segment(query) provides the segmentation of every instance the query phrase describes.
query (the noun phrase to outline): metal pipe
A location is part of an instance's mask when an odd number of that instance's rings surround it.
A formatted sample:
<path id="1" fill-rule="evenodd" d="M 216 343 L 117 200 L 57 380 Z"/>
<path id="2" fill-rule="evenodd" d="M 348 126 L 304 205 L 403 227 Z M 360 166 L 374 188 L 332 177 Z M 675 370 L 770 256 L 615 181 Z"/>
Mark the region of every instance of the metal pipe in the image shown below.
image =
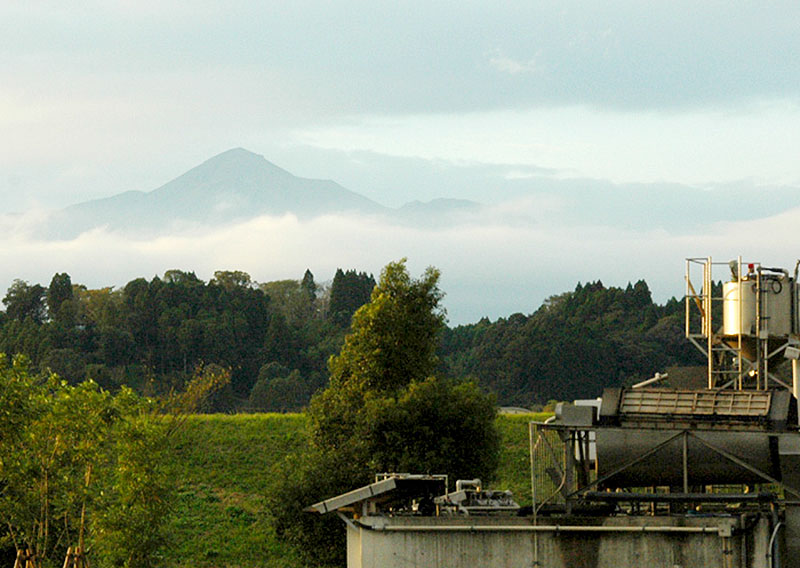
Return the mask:
<path id="1" fill-rule="evenodd" d="M 635 389 L 644 387 L 668 378 L 668 373 L 661 374 L 657 372 L 652 378 L 644 380 L 644 381 L 634 384 L 631 388 Z"/>
<path id="2" fill-rule="evenodd" d="M 795 266 L 792 280 L 790 280 L 791 292 L 791 296 L 792 300 L 790 305 L 791 309 L 791 333 L 795 334 L 799 332 L 797 307 L 798 299 L 797 289 L 798 277 L 798 273 L 800 270 L 800 259 L 798 259 Z"/>
<path id="3" fill-rule="evenodd" d="M 689 484 L 688 461 L 688 432 L 684 432 L 682 443 L 682 456 L 683 490 L 685 494 L 689 494 Z"/>
<path id="4" fill-rule="evenodd" d="M 771 537 L 769 550 L 772 554 L 771 562 L 776 566 L 780 568 L 782 564 L 780 552 L 780 548 L 774 540 L 781 525 L 777 511 L 774 504 L 771 506 L 772 520 L 775 526 L 772 537 Z"/>
<path id="5" fill-rule="evenodd" d="M 708 387 L 710 389 L 714 388 L 713 346 L 712 299 L 712 258 L 709 256 L 704 267 L 704 273 L 703 296 L 705 316 L 703 322 L 704 333 L 706 340 Z"/>
<path id="6" fill-rule="evenodd" d="M 739 503 L 748 502 L 773 503 L 778 500 L 777 495 L 769 492 L 747 493 L 639 493 L 620 491 L 592 491 L 583 494 L 583 498 L 590 501 L 597 501 L 613 503 L 618 502 L 648 502 L 681 503 L 699 502 L 704 503 Z"/>
<path id="7" fill-rule="evenodd" d="M 742 391 L 744 384 L 742 350 L 743 348 L 742 341 L 743 319 L 743 289 L 742 280 L 743 276 L 742 271 L 742 258 L 740 254 L 738 261 L 737 298 L 738 305 L 737 310 L 738 315 L 737 338 L 737 388 Z"/>
<path id="8" fill-rule="evenodd" d="M 406 532 L 539 532 L 591 532 L 616 533 L 684 533 L 721 534 L 724 530 L 719 527 L 656 526 L 644 525 L 639 527 L 621 526 L 552 525 L 488 525 L 484 526 L 476 525 L 421 525 L 417 526 L 403 525 L 387 526 L 379 527 L 364 527 L 379 531 Z"/>
<path id="9" fill-rule="evenodd" d="M 769 544 L 767 548 L 766 558 L 770 568 L 775 568 L 774 560 L 777 555 L 773 554 L 775 539 L 779 530 L 783 524 L 782 522 L 778 522 L 775 526 L 770 539 Z"/>
<path id="10" fill-rule="evenodd" d="M 537 499 L 536 486 L 535 463 L 535 450 L 539 440 L 534 444 L 535 427 L 533 422 L 529 422 L 529 438 L 530 458 L 531 490 L 532 502 L 533 524 L 537 526 Z M 540 567 L 539 558 L 538 532 L 533 534 L 533 567 Z"/>
<path id="11" fill-rule="evenodd" d="M 800 425 L 800 367 L 798 364 L 798 359 L 792 359 L 791 363 L 793 380 L 792 387 L 793 385 L 792 391 L 795 398 L 795 402 L 798 407 L 798 422 Z"/>
<path id="12" fill-rule="evenodd" d="M 574 478 L 575 440 L 576 432 L 570 429 L 564 444 L 564 461 L 565 465 L 564 480 L 564 487 L 567 494 L 571 492 L 574 486 Z M 571 515 L 572 509 L 572 501 L 566 498 L 566 513 Z"/>

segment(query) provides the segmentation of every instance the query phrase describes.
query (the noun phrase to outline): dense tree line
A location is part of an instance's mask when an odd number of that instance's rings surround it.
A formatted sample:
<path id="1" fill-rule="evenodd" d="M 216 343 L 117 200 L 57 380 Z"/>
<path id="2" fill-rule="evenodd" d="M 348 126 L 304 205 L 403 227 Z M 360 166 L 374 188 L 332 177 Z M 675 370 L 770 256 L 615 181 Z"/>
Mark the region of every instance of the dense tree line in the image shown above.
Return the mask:
<path id="1" fill-rule="evenodd" d="M 125 384 L 146 395 L 179 390 L 199 363 L 214 363 L 232 369 L 231 385 L 213 398 L 211 410 L 296 410 L 308 404 L 311 396 L 328 382 L 328 359 L 338 352 L 353 313 L 370 299 L 376 280 L 366 273 L 339 269 L 330 285 L 318 285 L 308 270 L 301 279 L 257 283 L 242 271 L 219 271 L 206 283 L 192 273 L 172 269 L 160 277 L 135 279 L 119 289 L 91 289 L 72 283 L 68 274 L 55 274 L 48 287 L 15 280 L 3 300 L 6 310 L 0 314 L 0 353 L 28 355 L 36 369 L 50 369 L 73 383 L 88 378 L 111 390 Z M 702 357 L 683 337 L 684 306 L 674 298 L 662 305 L 655 304 L 644 280 L 623 288 L 607 287 L 598 281 L 578 285 L 574 290 L 548 299 L 536 312 L 442 329 L 438 351 L 441 373 L 452 378 L 472 377 L 485 389 L 494 392 L 501 404 L 536 405 L 549 401 L 598 396 L 605 386 L 620 385 L 651 376 L 669 366 L 702 364 Z"/>
<path id="2" fill-rule="evenodd" d="M 531 315 L 517 314 L 491 322 L 485 319 L 475 324 L 445 330 L 441 351 L 448 372 L 454 375 L 475 377 L 483 386 L 495 392 L 502 403 L 523 405 L 544 404 L 550 399 L 567 400 L 599 397 L 604 387 L 619 386 L 652 376 L 669 366 L 703 364 L 703 357 L 684 337 L 684 304 L 673 298 L 661 306 L 653 303 L 649 288 L 643 280 L 624 288 L 606 287 L 599 281 L 577 286 L 574 291 L 551 297 Z"/>
<path id="3" fill-rule="evenodd" d="M 338 350 L 351 315 L 358 307 L 368 301 L 375 279 L 365 274 L 339 270 L 330 288 L 318 286 L 309 270 L 302 279 L 258 284 L 242 271 L 218 271 L 208 283 L 201 280 L 193 273 L 170 269 L 161 277 L 134 279 L 121 288 L 92 289 L 73 283 L 66 272 L 54 275 L 48 287 L 16 279 L 3 299 L 6 309 L 0 316 L 0 351 L 9 355 L 26 354 L 35 370 L 51 371 L 74 384 L 88 378 L 113 391 L 125 384 L 144 394 L 161 394 L 182 388 L 197 366 L 205 362 L 231 369 L 231 385 L 212 400 L 212 409 L 292 410 L 301 408 L 327 379 L 327 359 Z M 332 315 L 328 306 L 334 299 L 336 311 Z"/>

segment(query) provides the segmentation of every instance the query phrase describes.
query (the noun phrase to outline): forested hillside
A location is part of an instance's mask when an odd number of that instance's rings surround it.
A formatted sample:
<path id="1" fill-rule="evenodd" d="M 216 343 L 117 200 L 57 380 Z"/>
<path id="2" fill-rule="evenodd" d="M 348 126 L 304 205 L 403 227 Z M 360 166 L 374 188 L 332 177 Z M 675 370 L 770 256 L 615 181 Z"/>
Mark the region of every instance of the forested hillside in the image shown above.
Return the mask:
<path id="1" fill-rule="evenodd" d="M 308 270 L 303 279 L 258 284 L 241 271 L 218 271 L 208 284 L 197 278 L 194 273 L 170 269 L 162 278 L 133 280 L 120 289 L 91 289 L 72 283 L 69 274 L 56 274 L 48 287 L 16 280 L 3 299 L 6 309 L 0 316 L 0 352 L 28 355 L 35 369 L 49 369 L 73 383 L 89 378 L 112 391 L 124 383 L 145 394 L 154 395 L 181 389 L 199 364 L 217 364 L 231 369 L 231 384 L 210 401 L 209 410 L 225 411 L 240 410 L 282 411 L 301 408 L 327 378 L 326 366 L 328 357 L 338 351 L 352 311 L 367 301 L 376 280 L 369 274 L 338 270 L 330 286 L 319 290 Z"/>
<path id="2" fill-rule="evenodd" d="M 648 286 L 643 280 L 623 288 L 607 287 L 598 281 L 575 287 L 574 291 L 549 298 L 539 309 L 529 316 L 518 314 L 492 322 L 483 319 L 478 323 L 446 330 L 441 350 L 448 374 L 475 377 L 480 384 L 494 391 L 502 403 L 528 406 L 544 403 L 551 399 L 562 400 L 598 397 L 605 386 L 613 386 L 649 377 L 668 366 L 702 364 L 704 360 L 699 353 L 684 337 L 684 304 L 673 298 L 662 306 L 653 303 Z"/>
<path id="3" fill-rule="evenodd" d="M 331 284 L 320 287 L 309 270 L 302 279 L 258 283 L 241 271 L 219 271 L 206 283 L 190 272 L 170 270 L 161 277 L 135 279 L 121 288 L 90 289 L 72 281 L 68 274 L 56 274 L 48 286 L 16 280 L 3 299 L 6 310 L 0 313 L 0 352 L 27 354 L 34 368 L 51 370 L 73 383 L 89 377 L 111 391 L 124 383 L 147 395 L 180 390 L 199 364 L 217 364 L 232 369 L 231 385 L 210 400 L 208 411 L 284 411 L 301 409 L 328 378 L 327 359 L 339 351 L 353 312 L 368 300 L 376 280 L 370 275 L 352 270 L 338 270 Z M 644 280 L 624 288 L 606 287 L 598 281 L 549 299 L 535 312 L 445 329 L 439 351 L 441 373 L 454 378 L 471 377 L 498 396 L 498 403 L 534 406 L 548 401 L 599 396 L 603 387 L 647 377 L 670 366 L 703 363 L 695 349 L 683 338 L 683 303 L 673 299 L 662 305 L 654 304 Z"/>

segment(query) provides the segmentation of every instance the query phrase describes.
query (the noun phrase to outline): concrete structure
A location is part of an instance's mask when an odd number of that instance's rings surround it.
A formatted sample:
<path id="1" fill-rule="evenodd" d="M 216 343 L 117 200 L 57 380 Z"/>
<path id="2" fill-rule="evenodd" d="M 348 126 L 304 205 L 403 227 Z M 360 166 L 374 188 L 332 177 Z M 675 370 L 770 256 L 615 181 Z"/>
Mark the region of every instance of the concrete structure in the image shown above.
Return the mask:
<path id="1" fill-rule="evenodd" d="M 497 517 L 448 518 L 392 517 L 374 516 L 347 523 L 348 568 L 436 567 L 441 568 L 511 567 L 574 568 L 618 568 L 622 567 L 675 568 L 717 567 L 724 568 L 769 568 L 767 551 L 770 535 L 768 521 L 765 517 L 744 518 L 594 517 L 582 518 L 574 517 L 562 525 L 545 524 L 534 525 L 531 518 Z"/>
<path id="2" fill-rule="evenodd" d="M 347 568 L 473 568 L 478 567 L 609 568 L 645 567 L 652 568 L 716 567 L 723 568 L 789 568 L 793 564 L 782 543 L 796 535 L 779 530 L 784 523 L 777 523 L 776 498 L 771 493 L 710 495 L 700 494 L 635 494 L 622 492 L 586 494 L 585 499 L 617 502 L 610 510 L 605 504 L 567 513 L 564 507 L 553 508 L 547 514 L 511 515 L 499 505 L 495 513 L 485 506 L 479 514 L 463 514 L 464 506 L 454 507 L 449 497 L 471 491 L 477 499 L 488 493 L 480 488 L 462 490 L 436 498 L 436 508 L 422 506 L 433 490 L 441 490 L 445 480 L 440 476 L 406 475 L 380 477 L 375 483 L 313 505 L 310 510 L 320 513 L 337 513 L 347 526 Z M 626 501 L 651 502 L 650 514 L 624 515 L 603 514 L 603 510 L 621 512 Z M 685 504 L 703 500 L 709 509 L 701 512 Z"/>

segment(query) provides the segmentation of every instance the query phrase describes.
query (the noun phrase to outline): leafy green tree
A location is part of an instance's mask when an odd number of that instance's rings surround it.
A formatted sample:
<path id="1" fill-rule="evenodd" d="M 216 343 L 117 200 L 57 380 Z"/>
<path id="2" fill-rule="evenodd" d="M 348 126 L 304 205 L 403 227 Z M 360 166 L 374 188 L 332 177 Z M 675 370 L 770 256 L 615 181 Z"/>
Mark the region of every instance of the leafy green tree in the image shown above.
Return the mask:
<path id="1" fill-rule="evenodd" d="M 333 385 L 351 380 L 359 382 L 367 388 L 391 392 L 406 385 L 414 379 L 423 379 L 435 371 L 438 361 L 436 353 L 439 332 L 444 328 L 445 312 L 439 305 L 443 295 L 438 287 L 439 271 L 429 267 L 420 279 L 411 279 L 404 261 L 387 264 L 382 273 L 380 283 L 373 289 L 370 302 L 359 309 L 354 316 L 350 331 L 340 354 L 330 360 L 331 380 Z"/>
<path id="2" fill-rule="evenodd" d="M 93 510 L 100 493 L 97 489 L 103 482 L 102 471 L 114 465 L 108 442 L 115 437 L 117 425 L 131 416 L 130 402 L 126 414 L 118 401 L 90 382 L 70 387 L 52 374 L 43 382 L 31 376 L 23 358 L 16 358 L 10 367 L 5 359 L 0 357 L 0 373 L 3 379 L 2 403 L 16 410 L 12 416 L 4 415 L 0 422 L 3 439 L 0 477 L 4 490 L 0 496 L 0 516 L 7 527 L 12 541 L 17 549 L 31 549 L 45 566 L 55 564 L 63 555 L 68 545 L 83 545 L 89 533 L 87 510 Z"/>
<path id="3" fill-rule="evenodd" d="M 226 380 L 227 373 L 216 368 L 200 370 L 185 392 L 170 401 L 168 416 L 160 414 L 161 407 L 151 400 L 141 398 L 125 387 L 113 396 L 90 381 L 71 386 L 54 375 L 39 377 L 31 374 L 25 357 L 17 357 L 10 365 L 6 356 L 0 356 L 0 440 L 0 520 L 8 531 L 8 537 L 15 548 L 32 550 L 43 567 L 60 566 L 68 545 L 91 550 L 99 565 L 147 568 L 156 564 L 174 483 L 167 458 L 177 433 L 185 422 L 184 414 L 208 393 Z"/>
<path id="4" fill-rule="evenodd" d="M 203 285 L 203 281 L 198 278 L 194 272 L 188 272 L 175 269 L 171 269 L 166 271 L 163 278 L 164 282 L 181 286 L 188 286 L 190 287 Z"/>
<path id="5" fill-rule="evenodd" d="M 8 317 L 21 321 L 26 319 L 30 319 L 35 323 L 40 324 L 44 322 L 46 315 L 46 308 L 44 300 L 46 292 L 45 288 L 38 284 L 31 285 L 25 281 L 19 279 L 15 279 L 9 288 L 6 295 L 3 299 Z"/>
<path id="6" fill-rule="evenodd" d="M 96 555 L 104 559 L 109 566 L 149 568 L 158 564 L 159 552 L 166 543 L 163 527 L 172 505 L 172 488 L 175 482 L 169 459 L 172 441 L 168 431 L 168 424 L 150 414 L 136 411 L 117 425 L 111 449 L 114 458 L 103 473 L 103 489 L 98 498 L 93 527 L 93 541 L 97 547 Z M 132 400 L 128 402 L 136 407 L 140 405 L 140 401 Z M 125 409 L 125 400 L 116 402 Z M 131 391 L 123 391 L 123 396 L 131 396 Z"/>
<path id="7" fill-rule="evenodd" d="M 113 327 L 101 329 L 99 337 L 99 348 L 98 352 L 103 361 L 112 366 L 122 366 L 133 362 L 136 348 L 133 336 L 130 332 L 123 328 Z"/>
<path id="8" fill-rule="evenodd" d="M 300 509 L 318 500 L 350 490 L 369 481 L 374 471 L 414 468 L 418 471 L 430 471 L 430 467 L 442 468 L 436 471 L 458 476 L 491 478 L 499 454 L 498 437 L 494 430 L 495 408 L 493 398 L 483 394 L 471 383 L 457 384 L 436 378 L 438 336 L 444 325 L 444 311 L 439 304 L 443 295 L 438 286 L 439 272 L 431 267 L 418 279 L 412 279 L 403 260 L 386 265 L 369 301 L 357 311 L 340 353 L 330 359 L 330 382 L 328 388 L 313 397 L 309 407 L 311 447 L 305 456 L 286 465 L 286 470 L 277 476 L 284 481 L 271 493 L 282 497 L 270 503 L 277 532 L 297 547 L 311 565 L 335 565 L 342 561 L 344 553 L 344 532 L 335 519 L 304 516 Z M 471 438 L 464 444 L 464 434 Z"/>
<path id="9" fill-rule="evenodd" d="M 81 381 L 85 375 L 86 360 L 84 355 L 79 350 L 72 348 L 55 348 L 47 351 L 40 363 L 41 368 L 56 374 L 71 384 L 75 384 Z"/>
<path id="10" fill-rule="evenodd" d="M 36 323 L 29 317 L 24 320 L 9 319 L 0 331 L 0 352 L 12 356 L 18 354 L 26 354 L 33 364 L 38 364 L 50 349 L 50 338 L 46 327 Z"/>
<path id="11" fill-rule="evenodd" d="M 352 325 L 340 353 L 329 360 L 330 386 L 312 400 L 309 410 L 315 442 L 322 447 L 335 448 L 347 444 L 361 419 L 358 411 L 364 407 L 366 393 L 373 392 L 391 396 L 415 380 L 423 380 L 436 371 L 438 335 L 444 326 L 444 312 L 439 303 L 443 295 L 438 287 L 439 271 L 428 268 L 420 279 L 412 279 L 403 261 L 388 264 L 383 270 L 379 284 L 373 289 L 371 301 L 360 308 L 353 317 Z"/>
<path id="12" fill-rule="evenodd" d="M 398 397 L 370 398 L 366 404 L 366 423 L 369 427 L 363 434 L 370 449 L 370 466 L 373 471 L 422 472 L 447 472 L 453 479 L 492 479 L 499 461 L 499 436 L 493 425 L 496 417 L 495 398 L 486 395 L 472 382 L 455 383 L 436 377 L 429 377 L 425 380 L 412 382 Z"/>
<path id="13" fill-rule="evenodd" d="M 269 297 L 271 309 L 282 317 L 288 325 L 299 328 L 307 324 L 315 314 L 315 297 L 309 294 L 309 289 L 304 282 L 293 280 L 281 280 L 261 284 L 260 289 Z M 311 284 L 316 288 L 312 279 Z"/>
<path id="14" fill-rule="evenodd" d="M 155 350 L 158 339 L 158 307 L 155 301 L 155 291 L 159 284 L 154 277 L 152 284 L 143 278 L 138 278 L 126 284 L 123 290 L 123 295 L 126 321 L 125 326 L 132 335 L 137 345 L 138 359 L 146 365 L 153 367 L 156 363 Z"/>
<path id="15" fill-rule="evenodd" d="M 295 369 L 291 373 L 287 370 L 276 377 L 260 377 L 253 387 L 249 397 L 251 409 L 266 412 L 280 412 L 299 411 L 306 403 L 310 397 L 309 383 L 303 379 L 299 371 Z"/>
<path id="16" fill-rule="evenodd" d="M 76 320 L 84 325 L 94 326 L 100 329 L 123 328 L 125 321 L 125 314 L 124 293 L 120 290 L 113 290 L 112 286 L 98 289 L 89 289 L 81 285 L 75 285 L 74 290 L 74 296 L 77 302 Z"/>
<path id="17" fill-rule="evenodd" d="M 238 288 L 251 288 L 255 286 L 255 284 L 248 273 L 243 271 L 215 271 L 211 284 L 219 286 L 229 291 Z"/>

